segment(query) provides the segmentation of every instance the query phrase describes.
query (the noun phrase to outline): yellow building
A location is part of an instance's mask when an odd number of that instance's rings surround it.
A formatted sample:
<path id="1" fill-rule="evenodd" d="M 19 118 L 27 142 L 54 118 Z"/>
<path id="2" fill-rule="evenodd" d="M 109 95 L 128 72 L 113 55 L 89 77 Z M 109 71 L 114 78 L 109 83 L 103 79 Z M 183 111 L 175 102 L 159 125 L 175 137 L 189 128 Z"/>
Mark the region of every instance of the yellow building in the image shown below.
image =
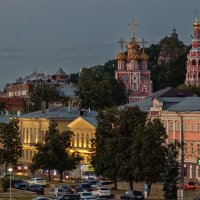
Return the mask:
<path id="1" fill-rule="evenodd" d="M 23 154 L 21 160 L 22 163 L 27 164 L 31 163 L 33 157 L 35 153 L 35 146 L 38 142 L 42 142 L 45 134 L 49 127 L 49 125 L 52 121 L 56 123 L 60 132 L 67 130 L 71 130 L 75 133 L 72 139 L 72 150 L 78 150 L 84 158 L 83 163 L 87 165 L 89 161 L 88 156 L 90 151 L 89 150 L 91 147 L 91 143 L 90 141 L 93 136 L 94 138 L 96 122 L 95 118 L 97 113 L 93 111 L 81 111 L 77 108 L 63 107 L 59 108 L 50 110 L 37 111 L 19 116 L 19 123 L 21 134 L 21 138 L 23 150 Z"/>

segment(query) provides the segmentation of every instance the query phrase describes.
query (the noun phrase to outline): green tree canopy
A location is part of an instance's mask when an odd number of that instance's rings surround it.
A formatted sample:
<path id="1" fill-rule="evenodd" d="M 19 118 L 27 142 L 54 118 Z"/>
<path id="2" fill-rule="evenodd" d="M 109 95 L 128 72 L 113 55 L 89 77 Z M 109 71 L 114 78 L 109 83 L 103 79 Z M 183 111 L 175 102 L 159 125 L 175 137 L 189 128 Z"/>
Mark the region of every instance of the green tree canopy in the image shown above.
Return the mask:
<path id="1" fill-rule="evenodd" d="M 60 181 L 62 181 L 63 173 L 66 170 L 72 170 L 76 168 L 76 167 L 79 163 L 81 159 L 81 158 L 77 152 L 71 153 L 70 152 L 70 143 L 72 134 L 73 133 L 69 131 L 59 132 L 56 123 L 52 122 L 49 127 L 49 129 L 46 133 L 44 140 L 44 143 L 40 143 L 36 145 L 36 148 L 37 152 L 34 156 L 32 160 L 33 164 L 38 168 L 46 169 L 50 170 L 55 169 L 59 171 L 60 175 Z"/>
<path id="2" fill-rule="evenodd" d="M 125 87 L 122 81 L 117 81 L 114 76 L 115 67 L 109 64 L 105 64 L 104 66 L 97 66 L 90 68 L 83 68 L 81 73 L 80 74 L 78 86 L 78 90 L 77 94 L 81 100 L 82 104 L 83 107 L 87 108 L 91 108 L 97 110 L 107 108 L 118 105 L 125 104 L 127 101 L 127 96 Z M 112 63 L 111 61 L 108 63 Z"/>
<path id="3" fill-rule="evenodd" d="M 5 164 L 5 170 L 7 173 L 8 165 L 15 165 L 17 164 L 19 159 L 22 155 L 22 147 L 20 139 L 20 133 L 18 123 L 19 123 L 18 119 L 14 118 L 9 122 L 9 124 L 4 123 L 0 124 L 0 144 L 1 142 L 0 151 L 0 162 L 1 164 Z"/>
<path id="4" fill-rule="evenodd" d="M 29 111 L 34 111 L 41 110 L 41 103 L 43 100 L 46 104 L 46 108 L 48 108 L 49 102 L 54 101 L 60 100 L 64 98 L 64 95 L 59 90 L 56 86 L 40 83 L 36 85 L 35 85 L 30 92 L 30 101 L 31 103 L 29 107 Z"/>

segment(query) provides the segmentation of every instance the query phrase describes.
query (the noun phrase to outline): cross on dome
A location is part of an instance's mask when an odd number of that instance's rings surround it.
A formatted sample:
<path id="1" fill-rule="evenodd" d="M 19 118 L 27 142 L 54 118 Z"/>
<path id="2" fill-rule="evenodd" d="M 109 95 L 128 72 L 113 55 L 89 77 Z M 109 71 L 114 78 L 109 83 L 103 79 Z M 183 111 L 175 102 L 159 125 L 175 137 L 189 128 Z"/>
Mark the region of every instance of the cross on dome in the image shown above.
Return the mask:
<path id="1" fill-rule="evenodd" d="M 140 24 L 137 24 L 134 18 L 133 18 L 130 23 L 128 23 L 129 26 L 132 32 L 131 33 L 133 39 L 134 35 L 134 34 L 136 30 L 136 27 Z"/>
<path id="2" fill-rule="evenodd" d="M 124 44 L 127 42 L 124 40 L 123 40 L 122 36 L 118 42 L 120 45 L 120 50 L 123 51 Z"/>

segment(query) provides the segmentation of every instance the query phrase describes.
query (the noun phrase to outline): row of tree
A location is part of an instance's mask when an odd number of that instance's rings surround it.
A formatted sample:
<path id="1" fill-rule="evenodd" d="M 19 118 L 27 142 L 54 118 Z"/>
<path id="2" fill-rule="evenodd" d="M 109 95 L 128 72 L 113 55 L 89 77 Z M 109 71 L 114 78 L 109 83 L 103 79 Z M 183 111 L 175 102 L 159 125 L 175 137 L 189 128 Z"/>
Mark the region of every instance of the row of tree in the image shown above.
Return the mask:
<path id="1" fill-rule="evenodd" d="M 126 108 L 120 110 L 116 108 L 107 109 L 100 112 L 97 119 L 98 123 L 96 131 L 96 137 L 93 142 L 94 148 L 94 154 L 92 158 L 92 162 L 97 173 L 114 181 L 116 189 L 118 179 L 128 181 L 130 185 L 130 189 L 133 189 L 133 181 L 144 181 L 148 184 L 149 192 L 151 188 L 152 183 L 163 180 L 166 182 L 165 187 L 166 193 L 176 195 L 176 185 L 178 178 L 178 164 L 177 160 L 178 150 L 178 146 L 174 144 L 167 144 L 166 142 L 167 136 L 164 127 L 159 119 L 155 119 L 152 121 L 148 120 L 147 114 L 143 112 L 137 107 L 132 107 Z"/>

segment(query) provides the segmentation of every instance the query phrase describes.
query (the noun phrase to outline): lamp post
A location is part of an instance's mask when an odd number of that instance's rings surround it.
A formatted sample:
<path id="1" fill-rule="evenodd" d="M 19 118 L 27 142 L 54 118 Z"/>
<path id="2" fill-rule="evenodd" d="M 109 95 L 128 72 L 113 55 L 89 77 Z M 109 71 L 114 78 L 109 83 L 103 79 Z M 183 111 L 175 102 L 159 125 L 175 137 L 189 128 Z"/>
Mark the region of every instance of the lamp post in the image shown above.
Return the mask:
<path id="1" fill-rule="evenodd" d="M 13 170 L 12 168 L 8 168 L 8 170 L 10 174 L 10 200 L 11 200 L 11 174 Z"/>

